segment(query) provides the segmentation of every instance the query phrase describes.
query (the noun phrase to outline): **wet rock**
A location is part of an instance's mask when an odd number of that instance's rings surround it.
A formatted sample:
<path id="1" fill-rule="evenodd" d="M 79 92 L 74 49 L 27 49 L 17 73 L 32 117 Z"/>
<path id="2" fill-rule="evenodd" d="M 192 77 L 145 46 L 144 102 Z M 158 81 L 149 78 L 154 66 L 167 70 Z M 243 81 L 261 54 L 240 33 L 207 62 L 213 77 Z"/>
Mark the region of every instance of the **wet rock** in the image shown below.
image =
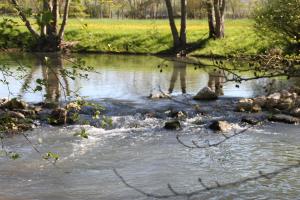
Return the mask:
<path id="1" fill-rule="evenodd" d="M 148 98 L 153 99 L 166 99 L 170 98 L 170 95 L 163 93 L 158 93 L 156 94 L 150 94 L 148 97 Z"/>
<path id="2" fill-rule="evenodd" d="M 268 99 L 264 96 L 259 96 L 261 97 L 257 97 L 253 99 L 253 103 L 260 106 L 261 107 L 265 107 L 267 100 Z"/>
<path id="3" fill-rule="evenodd" d="M 236 110 L 239 112 L 252 111 L 253 105 L 253 100 L 251 99 L 240 99 L 238 103 L 237 102 L 237 106 Z"/>
<path id="4" fill-rule="evenodd" d="M 290 88 L 289 91 L 289 92 L 298 94 L 299 96 L 300 94 L 300 87 L 294 86 Z"/>
<path id="5" fill-rule="evenodd" d="M 19 109 L 15 109 L 14 111 L 21 113 L 25 116 L 31 118 L 36 118 L 36 114 L 35 110 L 31 110 L 27 109 L 23 110 Z"/>
<path id="6" fill-rule="evenodd" d="M 276 104 L 276 108 L 278 108 L 280 110 L 287 110 L 291 109 L 294 105 L 294 102 L 292 98 L 288 98 L 284 99 L 281 99 L 277 105 Z"/>
<path id="7" fill-rule="evenodd" d="M 231 124 L 226 121 L 213 121 L 215 122 L 211 122 L 213 123 L 209 125 L 209 128 L 215 131 L 226 132 L 230 131 L 232 128 Z"/>
<path id="8" fill-rule="evenodd" d="M 51 114 L 49 118 L 49 123 L 52 125 L 62 125 L 66 124 L 67 120 L 67 110 L 63 108 L 56 108 L 58 109 L 54 109 L 51 113 Z"/>
<path id="9" fill-rule="evenodd" d="M 281 98 L 285 99 L 288 98 L 292 97 L 293 95 L 293 94 L 286 90 L 283 90 L 279 93 L 281 94 Z"/>
<path id="10" fill-rule="evenodd" d="M 266 103 L 268 104 L 266 104 L 268 108 L 274 107 L 275 106 L 279 103 L 281 96 L 281 94 L 279 93 L 274 93 L 270 95 L 267 97 L 267 101 Z"/>
<path id="11" fill-rule="evenodd" d="M 206 87 L 204 88 L 198 92 L 199 93 L 195 95 L 193 99 L 196 100 L 214 100 L 218 99 L 218 95 L 210 88 L 208 87 Z"/>
<path id="12" fill-rule="evenodd" d="M 181 125 L 179 121 L 177 120 L 172 120 L 174 121 L 165 122 L 165 124 L 164 128 L 168 130 L 177 130 L 181 128 Z"/>
<path id="13" fill-rule="evenodd" d="M 184 111 L 169 111 L 171 112 L 167 115 L 170 117 L 180 119 L 186 119 L 187 117 L 187 113 Z"/>
<path id="14" fill-rule="evenodd" d="M 251 108 L 251 112 L 253 112 L 257 113 L 262 111 L 262 110 L 261 106 L 260 106 L 256 104 Z"/>
<path id="15" fill-rule="evenodd" d="M 294 108 L 290 113 L 292 116 L 300 118 L 300 107 L 298 108 Z"/>
<path id="16" fill-rule="evenodd" d="M 15 109 L 27 109 L 28 105 L 27 103 L 23 101 L 16 98 L 14 98 L 1 104 L 1 108 L 12 110 Z"/>
<path id="17" fill-rule="evenodd" d="M 291 124 L 298 124 L 300 123 L 300 119 L 298 118 L 283 114 L 277 114 L 275 115 L 271 115 L 273 116 L 269 117 L 269 120 L 275 122 L 279 122 Z"/>
<path id="18" fill-rule="evenodd" d="M 2 106 L 4 105 L 9 101 L 5 98 L 2 99 L 0 99 L 0 108 L 4 107 Z"/>
<path id="19" fill-rule="evenodd" d="M 41 107 L 43 109 L 55 109 L 59 107 L 59 104 L 56 102 L 41 102 L 37 104 L 34 105 L 37 107 Z"/>
<path id="20" fill-rule="evenodd" d="M 260 120 L 253 117 L 243 117 L 241 121 L 241 122 L 246 123 L 252 125 L 256 125 L 260 123 L 261 121 Z"/>
<path id="21" fill-rule="evenodd" d="M 8 117 L 20 119 L 25 119 L 25 117 L 22 113 L 13 111 L 9 111 L 7 112 L 6 113 L 7 118 Z"/>

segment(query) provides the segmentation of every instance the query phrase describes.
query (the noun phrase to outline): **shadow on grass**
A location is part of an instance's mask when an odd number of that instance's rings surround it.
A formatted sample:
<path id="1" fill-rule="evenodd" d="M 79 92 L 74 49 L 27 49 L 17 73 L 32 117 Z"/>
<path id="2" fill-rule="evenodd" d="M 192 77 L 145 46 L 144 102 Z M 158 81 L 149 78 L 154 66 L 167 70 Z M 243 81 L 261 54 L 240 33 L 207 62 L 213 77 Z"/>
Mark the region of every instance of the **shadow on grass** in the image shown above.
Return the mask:
<path id="1" fill-rule="evenodd" d="M 186 54 L 192 53 L 193 52 L 199 49 L 204 48 L 211 39 L 212 38 L 205 38 L 207 39 L 202 39 L 192 43 L 188 43 L 185 48 L 174 48 L 174 47 L 158 52 L 157 55 L 172 55 L 177 54 L 181 51 L 184 50 Z"/>

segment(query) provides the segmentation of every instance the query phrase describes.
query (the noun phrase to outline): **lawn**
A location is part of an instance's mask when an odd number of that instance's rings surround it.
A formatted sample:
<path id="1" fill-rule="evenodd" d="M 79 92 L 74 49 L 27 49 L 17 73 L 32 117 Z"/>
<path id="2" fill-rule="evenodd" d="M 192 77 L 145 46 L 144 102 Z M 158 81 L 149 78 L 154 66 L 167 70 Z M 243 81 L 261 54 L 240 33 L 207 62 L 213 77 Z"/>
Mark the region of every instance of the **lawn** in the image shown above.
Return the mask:
<path id="1" fill-rule="evenodd" d="M 66 41 L 78 41 L 77 51 L 98 52 L 138 53 L 145 53 L 154 54 L 169 49 L 172 45 L 172 39 L 168 22 L 167 20 L 123 20 L 101 19 L 69 19 L 65 37 Z M 253 27 L 253 20 L 241 19 L 243 20 L 226 20 L 225 27 L 226 37 L 221 40 L 210 40 L 201 48 L 191 53 L 193 55 L 209 55 L 211 54 L 223 56 L 237 54 L 254 54 L 262 52 L 270 47 L 270 43 L 257 36 Z M 208 34 L 208 29 L 207 20 L 188 20 L 187 28 L 188 42 L 195 42 L 206 39 Z M 25 26 L 20 28 L 25 30 Z M 179 21 L 177 21 L 178 27 L 179 25 Z"/>

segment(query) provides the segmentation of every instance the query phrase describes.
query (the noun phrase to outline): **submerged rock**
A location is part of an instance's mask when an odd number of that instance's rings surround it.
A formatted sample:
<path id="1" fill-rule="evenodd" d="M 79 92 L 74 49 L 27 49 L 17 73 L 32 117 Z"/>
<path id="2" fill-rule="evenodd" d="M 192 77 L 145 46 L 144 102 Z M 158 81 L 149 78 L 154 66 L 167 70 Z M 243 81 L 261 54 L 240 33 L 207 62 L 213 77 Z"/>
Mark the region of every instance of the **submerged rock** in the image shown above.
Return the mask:
<path id="1" fill-rule="evenodd" d="M 196 100 L 214 100 L 218 99 L 218 95 L 210 88 L 209 87 L 205 87 L 196 94 L 193 99 Z"/>
<path id="2" fill-rule="evenodd" d="M 164 128 L 168 130 L 177 130 L 181 128 L 181 125 L 179 121 L 177 120 L 172 120 L 174 121 L 165 122 L 165 124 Z"/>
<path id="3" fill-rule="evenodd" d="M 241 121 L 241 122 L 246 123 L 252 125 L 257 125 L 262 122 L 258 119 L 253 117 L 243 117 Z"/>
<path id="4" fill-rule="evenodd" d="M 226 121 L 213 121 L 215 122 L 211 122 L 213 123 L 209 125 L 209 128 L 215 131 L 226 132 L 230 131 L 232 129 L 232 125 Z"/>
<path id="5" fill-rule="evenodd" d="M 279 122 L 291 124 L 298 124 L 300 123 L 300 119 L 298 118 L 283 114 L 277 114 L 275 115 L 271 115 L 273 116 L 269 117 L 269 120 L 275 122 Z"/>

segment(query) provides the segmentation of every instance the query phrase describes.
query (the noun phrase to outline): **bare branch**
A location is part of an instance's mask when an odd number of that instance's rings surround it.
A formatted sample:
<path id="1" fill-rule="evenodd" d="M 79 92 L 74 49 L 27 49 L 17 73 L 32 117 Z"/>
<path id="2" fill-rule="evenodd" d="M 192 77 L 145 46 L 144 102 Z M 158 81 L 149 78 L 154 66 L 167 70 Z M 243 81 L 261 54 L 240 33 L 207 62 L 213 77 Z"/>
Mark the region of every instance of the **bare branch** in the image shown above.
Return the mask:
<path id="1" fill-rule="evenodd" d="M 39 38 L 41 36 L 38 33 L 33 27 L 23 11 L 22 10 L 17 1 L 18 0 L 11 0 L 12 3 L 18 12 L 19 15 L 23 22 L 25 22 L 25 24 L 27 28 L 30 32 L 35 38 Z"/>

